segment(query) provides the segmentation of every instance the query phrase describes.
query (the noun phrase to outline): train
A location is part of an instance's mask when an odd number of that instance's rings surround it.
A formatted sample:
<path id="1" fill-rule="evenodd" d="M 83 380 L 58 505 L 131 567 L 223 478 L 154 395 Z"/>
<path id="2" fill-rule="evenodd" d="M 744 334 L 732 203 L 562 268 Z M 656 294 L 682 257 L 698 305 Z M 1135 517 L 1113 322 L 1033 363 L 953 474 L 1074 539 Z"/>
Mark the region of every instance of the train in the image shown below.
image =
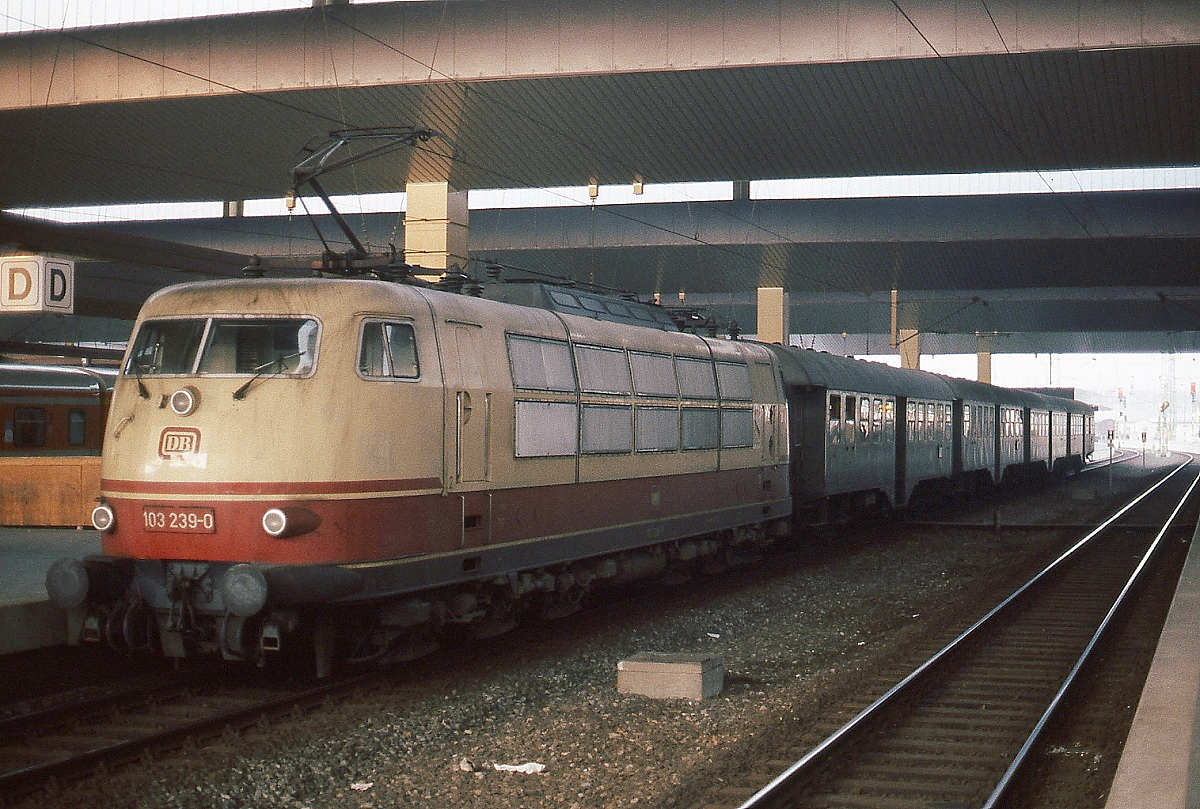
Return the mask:
<path id="1" fill-rule="evenodd" d="M 32 364 L 0 362 L 0 421 L 3 425 L 3 436 L 0 440 L 0 526 L 75 526 L 88 524 L 99 486 L 99 467 L 102 437 L 116 374 L 116 368 Z"/>
<path id="2" fill-rule="evenodd" d="M 796 525 L 828 522 L 867 508 L 903 508 L 917 497 L 973 490 L 1080 468 L 1092 450 L 1092 410 L 1083 403 L 786 347 L 679 331 L 659 306 L 546 284 L 476 286 L 472 294 L 375 279 L 314 277 L 294 279 L 250 278 L 185 284 L 155 292 L 140 311 L 114 392 L 104 438 L 100 496 L 92 520 L 102 537 L 101 555 L 57 561 L 46 574 L 49 595 L 68 612 L 70 639 L 180 659 L 204 656 L 326 675 L 339 663 L 412 659 L 432 651 L 449 635 L 485 637 L 509 630 L 521 619 L 567 616 L 593 589 L 638 580 L 675 581 L 758 557 L 766 546 L 794 537 Z"/>

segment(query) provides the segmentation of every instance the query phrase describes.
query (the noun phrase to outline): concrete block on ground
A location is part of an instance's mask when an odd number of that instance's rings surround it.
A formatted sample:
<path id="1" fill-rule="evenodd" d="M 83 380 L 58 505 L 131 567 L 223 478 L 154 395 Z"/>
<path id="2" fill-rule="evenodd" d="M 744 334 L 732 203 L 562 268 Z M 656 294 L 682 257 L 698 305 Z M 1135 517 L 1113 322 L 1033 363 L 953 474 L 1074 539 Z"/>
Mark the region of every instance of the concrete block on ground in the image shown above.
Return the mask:
<path id="1" fill-rule="evenodd" d="M 0 604 L 0 655 L 22 652 L 45 647 L 65 644 L 67 640 L 67 615 L 65 610 L 48 600 L 30 602 Z"/>
<path id="2" fill-rule="evenodd" d="M 682 699 L 701 701 L 719 694 L 724 684 L 724 668 L 720 658 L 711 655 L 678 653 L 642 652 L 618 662 L 618 693 L 635 694 L 657 699 Z"/>

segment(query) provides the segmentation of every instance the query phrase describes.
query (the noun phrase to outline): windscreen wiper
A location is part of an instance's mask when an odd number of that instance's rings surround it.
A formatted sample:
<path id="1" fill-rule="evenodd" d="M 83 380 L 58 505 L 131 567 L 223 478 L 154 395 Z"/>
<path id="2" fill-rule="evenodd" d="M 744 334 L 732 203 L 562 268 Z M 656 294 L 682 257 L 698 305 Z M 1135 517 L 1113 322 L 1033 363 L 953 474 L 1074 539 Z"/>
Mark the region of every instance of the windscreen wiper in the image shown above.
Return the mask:
<path id="1" fill-rule="evenodd" d="M 274 365 L 282 366 L 285 361 L 302 355 L 305 351 L 298 351 L 285 355 L 281 355 L 258 366 L 253 369 L 254 375 L 236 390 L 234 392 L 232 397 L 236 400 L 240 400 L 244 398 L 252 384 L 266 373 L 267 369 Z"/>

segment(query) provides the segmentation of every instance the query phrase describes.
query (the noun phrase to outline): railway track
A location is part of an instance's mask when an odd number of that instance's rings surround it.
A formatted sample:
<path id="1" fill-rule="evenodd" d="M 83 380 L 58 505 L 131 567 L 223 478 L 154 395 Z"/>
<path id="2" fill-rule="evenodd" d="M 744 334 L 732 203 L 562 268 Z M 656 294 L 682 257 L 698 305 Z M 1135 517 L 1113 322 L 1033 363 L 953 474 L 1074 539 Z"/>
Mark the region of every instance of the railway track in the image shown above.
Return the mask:
<path id="1" fill-rule="evenodd" d="M 378 672 L 307 687 L 229 686 L 204 685 L 195 681 L 169 681 L 145 683 L 116 692 L 65 702 L 48 708 L 12 715 L 0 721 L 0 807 L 57 780 L 74 778 L 255 725 L 266 719 L 301 712 L 380 679 Z"/>
<path id="2" fill-rule="evenodd" d="M 755 788 L 732 785 L 723 789 L 719 804 L 710 799 L 704 806 L 739 806 L 743 809 L 826 807 L 833 809 L 911 809 L 935 806 L 950 809 L 1001 806 L 1046 727 L 1063 703 L 1090 656 L 1138 586 L 1198 482 L 1183 464 L 1132 500 L 990 612 L 749 798 L 741 799 Z M 1151 508 L 1160 512 L 1156 531 L 1141 526 Z M 799 754 L 783 752 L 771 758 L 785 761 Z M 1136 511 L 1140 524 L 1131 526 L 1125 518 Z"/>

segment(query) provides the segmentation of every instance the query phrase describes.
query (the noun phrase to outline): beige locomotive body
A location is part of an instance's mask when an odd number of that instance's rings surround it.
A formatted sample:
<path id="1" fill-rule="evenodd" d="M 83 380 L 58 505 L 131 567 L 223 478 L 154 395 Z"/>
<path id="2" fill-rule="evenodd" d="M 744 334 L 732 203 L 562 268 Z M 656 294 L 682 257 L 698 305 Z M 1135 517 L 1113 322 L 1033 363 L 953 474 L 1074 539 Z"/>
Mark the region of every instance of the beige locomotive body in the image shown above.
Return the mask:
<path id="1" fill-rule="evenodd" d="M 721 566 L 785 530 L 790 508 L 787 480 L 787 419 L 776 356 L 764 346 L 620 324 L 376 280 L 244 280 L 178 286 L 153 295 L 142 311 L 114 396 L 105 439 L 100 516 L 105 557 L 88 561 L 83 635 L 120 644 L 156 646 L 172 657 L 208 651 L 259 662 L 284 647 L 287 635 L 314 637 L 318 660 L 340 647 L 354 647 L 353 657 L 411 652 L 445 624 L 474 624 L 481 633 L 505 627 L 523 609 L 564 614 L 592 585 Z"/>

